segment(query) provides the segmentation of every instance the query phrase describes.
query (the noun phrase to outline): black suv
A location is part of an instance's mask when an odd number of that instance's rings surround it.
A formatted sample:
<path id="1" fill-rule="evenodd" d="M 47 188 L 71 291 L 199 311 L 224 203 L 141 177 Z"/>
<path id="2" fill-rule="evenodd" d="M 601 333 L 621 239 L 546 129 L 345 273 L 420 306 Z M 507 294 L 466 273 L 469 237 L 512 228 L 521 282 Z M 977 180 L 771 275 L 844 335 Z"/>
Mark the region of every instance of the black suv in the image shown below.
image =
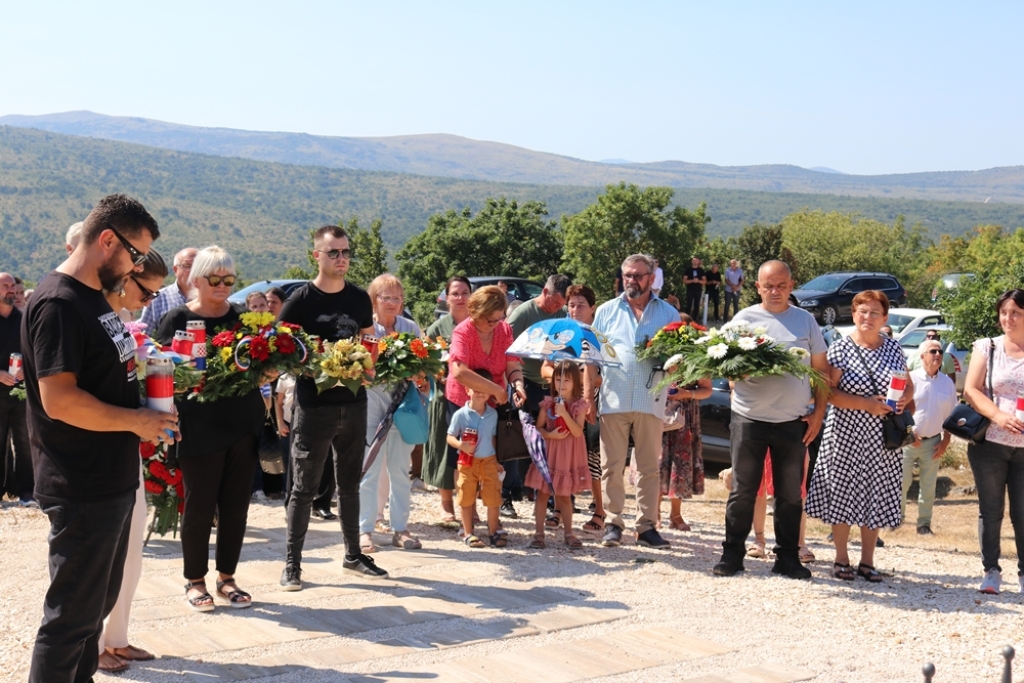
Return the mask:
<path id="1" fill-rule="evenodd" d="M 860 272 L 838 272 L 822 274 L 792 292 L 800 308 L 812 313 L 822 325 L 834 325 L 841 319 L 852 319 L 852 300 L 859 292 L 867 290 L 880 290 L 886 294 L 892 307 L 906 306 L 907 300 L 907 291 L 894 275 L 884 273 Z"/>

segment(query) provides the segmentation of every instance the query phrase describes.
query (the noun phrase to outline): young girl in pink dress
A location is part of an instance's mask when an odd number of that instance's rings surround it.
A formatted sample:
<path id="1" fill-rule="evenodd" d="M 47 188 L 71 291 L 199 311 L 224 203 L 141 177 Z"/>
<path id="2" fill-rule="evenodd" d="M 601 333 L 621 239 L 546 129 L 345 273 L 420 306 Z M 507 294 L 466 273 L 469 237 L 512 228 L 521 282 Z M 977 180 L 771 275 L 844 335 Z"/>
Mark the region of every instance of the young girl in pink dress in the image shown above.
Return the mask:
<path id="1" fill-rule="evenodd" d="M 584 429 L 589 404 L 582 398 L 583 388 L 580 368 L 574 363 L 562 361 L 555 366 L 550 386 L 553 395 L 542 400 L 536 426 L 546 443 L 548 465 L 552 482 L 550 487 L 535 465 L 531 465 L 524 484 L 537 490 L 535 506 L 536 532 L 529 548 L 545 548 L 545 514 L 548 497 L 552 492 L 555 497 L 556 511 L 564 527 L 564 542 L 569 549 L 582 548 L 582 543 L 573 533 L 571 495 L 591 489 Z"/>

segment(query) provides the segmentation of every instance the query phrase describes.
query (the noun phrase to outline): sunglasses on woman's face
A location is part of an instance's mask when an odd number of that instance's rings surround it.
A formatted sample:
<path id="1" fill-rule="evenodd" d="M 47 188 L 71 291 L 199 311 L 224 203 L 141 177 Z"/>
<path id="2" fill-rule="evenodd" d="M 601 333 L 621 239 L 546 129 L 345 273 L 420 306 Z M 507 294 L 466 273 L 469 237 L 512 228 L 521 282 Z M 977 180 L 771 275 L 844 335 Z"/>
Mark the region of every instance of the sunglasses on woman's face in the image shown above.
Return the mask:
<path id="1" fill-rule="evenodd" d="M 216 275 L 210 275 L 203 278 L 206 279 L 211 287 L 216 287 L 222 284 L 228 287 L 230 287 L 234 285 L 236 281 L 236 275 L 230 275 L 222 276 Z"/>
<path id="2" fill-rule="evenodd" d="M 146 303 L 156 299 L 160 293 L 159 291 L 153 291 L 148 289 L 139 282 L 135 277 L 131 277 L 132 280 L 142 293 L 141 303 L 145 304 Z"/>

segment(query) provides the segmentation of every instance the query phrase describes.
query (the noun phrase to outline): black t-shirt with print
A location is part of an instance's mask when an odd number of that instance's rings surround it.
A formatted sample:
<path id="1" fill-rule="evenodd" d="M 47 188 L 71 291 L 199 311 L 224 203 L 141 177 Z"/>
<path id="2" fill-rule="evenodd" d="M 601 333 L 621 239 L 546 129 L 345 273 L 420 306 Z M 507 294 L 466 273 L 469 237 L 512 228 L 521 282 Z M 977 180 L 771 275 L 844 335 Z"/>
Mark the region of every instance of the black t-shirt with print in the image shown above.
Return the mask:
<path id="1" fill-rule="evenodd" d="M 699 280 L 705 276 L 705 271 L 700 267 L 695 268 L 691 266 L 686 272 L 687 277 L 691 279 Z M 703 289 L 703 285 L 699 282 L 686 284 L 686 289 L 688 294 L 700 294 Z"/>
<path id="2" fill-rule="evenodd" d="M 722 276 L 721 272 L 715 272 L 710 270 L 705 273 L 706 283 L 706 289 L 708 293 L 713 295 L 717 293 L 722 281 Z"/>
<path id="3" fill-rule="evenodd" d="M 177 445 L 177 459 L 201 457 L 226 450 L 247 436 L 258 437 L 263 426 L 266 408 L 259 390 L 255 389 L 245 395 L 225 398 L 212 402 L 201 402 L 185 397 L 176 398 L 182 440 Z M 164 346 L 172 344 L 175 331 L 187 329 L 187 321 L 205 321 L 208 340 L 222 328 L 230 328 L 240 321 L 240 310 L 233 307 L 224 315 L 216 318 L 206 318 L 190 310 L 186 304 L 168 311 L 161 320 L 156 336 L 158 342 Z"/>
<path id="4" fill-rule="evenodd" d="M 21 337 L 22 314 L 20 310 L 12 307 L 11 311 L 6 317 L 0 314 L 0 370 L 7 371 L 9 367 L 9 361 L 11 353 L 21 353 Z M 0 383 L 0 404 L 11 404 L 20 402 L 20 400 L 10 396 L 11 387 Z"/>
<path id="5" fill-rule="evenodd" d="M 39 499 L 93 500 L 129 493 L 139 486 L 139 437 L 131 432 L 109 432 L 91 431 L 50 418 L 41 407 L 38 379 L 65 373 L 74 373 L 79 388 L 105 404 L 133 410 L 141 405 L 136 371 L 135 341 L 99 290 L 93 289 L 66 274 L 52 272 L 44 278 L 31 297 L 22 326 L 22 347 L 28 404 L 28 424 L 35 481 L 35 496 Z"/>
<path id="6" fill-rule="evenodd" d="M 369 297 L 365 290 L 351 283 L 346 283 L 343 289 L 336 293 L 325 293 L 310 282 L 296 289 L 283 306 L 278 320 L 299 325 L 308 333 L 327 341 L 359 337 L 359 330 L 373 327 L 373 308 Z M 332 405 L 362 402 L 367 401 L 365 389 L 361 387 L 356 395 L 342 385 L 318 394 L 314 381 L 310 376 L 296 379 L 296 401 L 303 406 Z"/>

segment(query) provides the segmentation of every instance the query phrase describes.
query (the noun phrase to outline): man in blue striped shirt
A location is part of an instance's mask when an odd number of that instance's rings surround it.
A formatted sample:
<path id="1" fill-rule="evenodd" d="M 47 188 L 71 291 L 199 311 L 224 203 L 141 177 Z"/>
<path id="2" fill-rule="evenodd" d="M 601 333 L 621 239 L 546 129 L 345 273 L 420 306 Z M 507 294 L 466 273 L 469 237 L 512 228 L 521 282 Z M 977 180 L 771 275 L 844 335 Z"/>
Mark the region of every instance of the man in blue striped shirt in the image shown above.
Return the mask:
<path id="1" fill-rule="evenodd" d="M 659 471 L 666 392 L 655 395 L 651 390 L 658 380 L 653 361 L 639 361 L 635 355 L 635 347 L 646 338 L 651 338 L 666 324 L 680 321 L 679 311 L 652 293 L 654 262 L 644 254 L 635 254 L 626 258 L 622 265 L 623 294 L 601 305 L 596 312 L 593 328 L 603 334 L 622 366 L 605 368 L 601 391 L 601 434 L 600 438 L 603 490 L 608 515 L 602 546 L 611 547 L 620 546 L 624 524 L 621 515 L 625 504 L 624 469 L 632 429 L 635 450 L 634 455 L 638 476 L 636 497 L 638 510 L 636 526 L 638 544 L 656 548 L 668 548 L 670 544 L 655 529 L 659 500 Z"/>
<path id="2" fill-rule="evenodd" d="M 169 285 L 162 288 L 159 295 L 148 307 L 144 308 L 140 321 L 147 324 L 147 329 L 151 335 L 155 333 L 164 315 L 171 310 L 187 303 L 189 290 L 188 281 L 192 264 L 197 253 L 197 249 L 189 247 L 179 251 L 175 256 L 173 262 L 173 270 L 176 280 Z"/>

